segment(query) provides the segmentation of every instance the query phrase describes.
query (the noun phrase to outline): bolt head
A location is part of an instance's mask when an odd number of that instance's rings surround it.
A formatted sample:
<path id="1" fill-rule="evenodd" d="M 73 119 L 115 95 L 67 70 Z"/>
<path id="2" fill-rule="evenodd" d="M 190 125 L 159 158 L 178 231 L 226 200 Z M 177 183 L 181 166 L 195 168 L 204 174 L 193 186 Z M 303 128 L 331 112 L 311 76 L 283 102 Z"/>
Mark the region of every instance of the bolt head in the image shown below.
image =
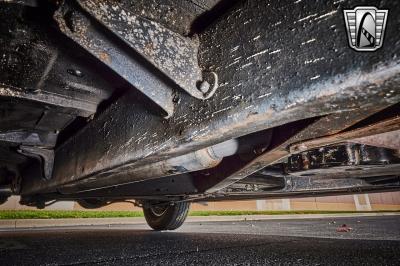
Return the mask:
<path id="1" fill-rule="evenodd" d="M 200 85 L 199 89 L 202 93 L 206 93 L 208 92 L 210 88 L 210 84 L 206 81 L 203 81 Z"/>

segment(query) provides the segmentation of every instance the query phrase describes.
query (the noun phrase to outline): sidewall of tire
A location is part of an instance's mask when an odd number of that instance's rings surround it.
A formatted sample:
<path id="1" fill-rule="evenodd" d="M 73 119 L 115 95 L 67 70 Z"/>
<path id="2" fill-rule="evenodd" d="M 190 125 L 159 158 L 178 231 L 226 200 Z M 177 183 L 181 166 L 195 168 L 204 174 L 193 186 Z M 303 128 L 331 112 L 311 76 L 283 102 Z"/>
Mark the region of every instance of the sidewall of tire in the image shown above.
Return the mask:
<path id="1" fill-rule="evenodd" d="M 7 202 L 8 201 L 8 197 L 0 197 L 0 205 L 1 205 Z"/>
<path id="2" fill-rule="evenodd" d="M 101 201 L 103 200 L 95 199 L 81 199 L 76 202 L 82 207 L 86 209 L 97 209 L 103 207 L 107 205 L 107 202 Z"/>
<path id="3" fill-rule="evenodd" d="M 163 215 L 159 216 L 154 215 L 150 208 L 143 208 L 145 218 L 149 226 L 155 230 L 159 231 L 162 230 L 174 230 L 181 226 L 184 222 L 188 214 L 190 203 L 188 202 L 180 202 L 173 205 L 169 206 Z"/>

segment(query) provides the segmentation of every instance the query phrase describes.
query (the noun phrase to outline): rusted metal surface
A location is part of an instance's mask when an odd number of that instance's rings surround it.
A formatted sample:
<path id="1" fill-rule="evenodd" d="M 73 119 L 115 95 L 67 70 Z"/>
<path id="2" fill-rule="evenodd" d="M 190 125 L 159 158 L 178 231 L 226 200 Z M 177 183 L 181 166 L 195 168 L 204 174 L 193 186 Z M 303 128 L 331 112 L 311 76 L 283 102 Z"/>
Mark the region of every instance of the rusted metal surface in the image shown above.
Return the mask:
<path id="1" fill-rule="evenodd" d="M 6 131 L 0 132 L 0 141 L 3 142 L 14 143 L 24 145 L 37 146 L 50 148 L 48 147 L 55 147 L 57 139 L 57 134 L 52 132 L 34 131 L 20 130 L 18 131 Z"/>
<path id="2" fill-rule="evenodd" d="M 37 7 L 38 5 L 38 1 L 36 0 L 0 0 L 0 2 L 3 2 L 9 4 L 16 4 L 28 6 L 33 7 Z"/>
<path id="3" fill-rule="evenodd" d="M 155 22 L 183 36 L 190 36 L 193 31 L 193 24 L 199 16 L 212 10 L 220 1 L 218 0 L 165 0 L 161 1 L 157 0 L 138 0 L 134 1 L 128 0 L 122 0 L 117 2 L 125 9 L 135 14 L 139 14 L 139 15 Z"/>
<path id="4" fill-rule="evenodd" d="M 393 118 L 383 122 L 374 124 L 367 127 L 353 130 L 345 133 L 333 135 L 321 138 L 317 138 L 315 142 L 306 140 L 320 135 L 316 132 L 320 134 L 328 134 L 333 126 L 329 124 L 331 120 L 323 117 L 311 122 L 304 128 L 295 130 L 293 135 L 290 135 L 285 138 L 275 147 L 264 152 L 247 163 L 237 164 L 229 169 L 229 173 L 219 173 L 209 176 L 200 177 L 200 181 L 201 190 L 205 190 L 206 193 L 214 193 L 262 169 L 267 166 L 283 160 L 300 151 L 311 149 L 311 145 L 306 143 L 313 142 L 313 148 L 321 147 L 330 143 L 339 143 L 347 140 L 351 140 L 355 136 L 367 136 L 375 134 L 374 132 L 381 130 L 391 130 L 391 126 L 399 128 L 398 118 Z M 347 126 L 356 123 L 361 116 L 357 111 L 354 116 L 347 115 L 341 119 L 346 119 Z M 389 169 L 390 174 L 399 170 L 396 168 L 393 170 Z M 379 172 L 379 169 L 373 172 Z M 340 120 L 336 122 L 340 123 Z M 336 123 L 333 127 L 337 125 Z M 293 144 L 295 142 L 299 143 Z"/>
<path id="5" fill-rule="evenodd" d="M 206 90 L 204 94 L 199 88 L 199 83 L 203 82 L 202 72 L 198 65 L 197 55 L 198 53 L 198 39 L 185 37 L 172 31 L 153 21 L 132 13 L 117 2 L 108 0 L 102 0 L 100 1 L 78 1 L 81 7 L 87 11 L 108 29 L 150 62 L 178 85 L 192 96 L 199 99 L 208 99 L 211 95 Z M 212 81 L 216 85 L 217 81 Z"/>
<path id="6" fill-rule="evenodd" d="M 213 201 L 230 200 L 267 199 L 271 199 L 305 197 L 326 196 L 355 194 L 397 191 L 400 187 L 400 179 L 395 177 L 384 185 L 373 185 L 363 180 L 355 179 L 327 179 L 323 180 L 319 179 L 305 178 L 294 178 L 293 179 L 287 178 L 287 181 L 292 182 L 285 189 L 273 191 L 248 191 L 240 190 L 235 193 L 233 192 L 222 193 L 214 195 L 210 195 L 202 197 L 194 198 L 193 201 Z"/>
<path id="7" fill-rule="evenodd" d="M 67 127 L 76 119 L 83 123 L 101 109 L 99 105 L 106 99 L 110 98 L 115 89 L 111 84 L 112 75 L 102 76 L 104 69 L 95 64 L 93 58 L 83 51 L 78 49 L 73 43 L 59 34 L 54 32 L 48 11 L 48 6 L 43 1 L 0 1 L 0 68 L 0 166 L 13 174 L 12 187 L 15 194 L 19 193 L 21 178 L 20 173 L 32 165 L 42 169 L 38 171 L 27 171 L 26 176 L 32 176 L 50 178 L 54 159 L 52 150 L 57 144 L 58 138 Z M 40 2 L 40 8 L 35 5 Z M 21 152 L 25 148 L 25 153 Z"/>
<path id="8" fill-rule="evenodd" d="M 207 193 L 212 193 L 222 189 L 262 169 L 267 166 L 290 157 L 291 154 L 303 149 L 308 149 L 304 142 L 309 139 L 318 138 L 322 136 L 326 138 L 333 143 L 339 143 L 340 141 L 333 141 L 333 137 L 326 137 L 326 135 L 334 135 L 340 139 L 341 134 L 335 134 L 355 124 L 359 121 L 382 109 L 378 104 L 376 106 L 348 112 L 336 113 L 319 118 L 311 122 L 305 128 L 299 129 L 292 135 L 280 141 L 279 145 L 271 150 L 268 150 L 250 162 L 234 165 L 238 168 L 231 167 L 231 172 L 226 175 L 219 173 L 214 176 L 210 176 L 204 177 L 202 183 L 204 183 L 204 179 L 213 179 L 215 180 L 206 182 L 207 189 Z M 395 117 L 388 122 L 381 124 L 372 125 L 366 130 L 362 128 L 342 137 L 341 141 L 349 140 L 356 135 L 374 134 L 374 130 L 391 130 L 390 125 L 398 125 L 397 120 Z M 297 142 L 297 144 L 292 144 Z"/>
<path id="9" fill-rule="evenodd" d="M 54 36 L 49 31 L 45 31 L 26 17 L 27 10 L 36 10 L 32 8 L 28 8 L 21 5 L 13 5 L 0 3 L 0 17 L 8 17 L 0 22 L 0 52 L 1 56 L 0 63 L 0 100 L 16 103 L 20 103 L 18 107 L 29 106 L 36 106 L 60 114 L 54 120 L 61 120 L 61 114 L 68 116 L 67 122 L 74 116 L 89 117 L 95 113 L 100 102 L 110 97 L 114 89 L 101 75 L 98 67 L 93 65 L 93 60 L 78 50 L 71 52 L 71 45 L 60 40 L 53 41 Z M 36 12 L 30 16 L 40 16 L 40 12 Z M 80 72 L 79 76 L 73 73 Z M 2 106 L 6 105 L 3 101 Z"/>
<path id="10" fill-rule="evenodd" d="M 396 149 L 400 150 L 400 130 L 394 130 L 396 131 L 387 132 L 370 136 L 366 137 L 358 138 L 352 140 L 352 142 L 354 142 L 364 144 L 381 147 L 385 147 L 391 149 Z"/>
<path id="11" fill-rule="evenodd" d="M 233 138 L 303 119 L 352 111 L 377 106 L 384 108 L 400 101 L 400 92 L 396 89 L 400 83 L 399 48 L 394 27 L 388 27 L 385 42 L 386 47 L 373 53 L 357 53 L 348 48 L 340 5 L 329 2 L 323 5 L 301 2 L 272 3 L 268 6 L 258 1 L 245 1 L 234 8 L 200 35 L 200 49 L 199 58 L 201 67 L 216 72 L 220 80 L 220 85 L 214 97 L 204 102 L 196 101 L 184 94 L 179 94 L 181 99 L 172 118 L 164 120 L 150 113 L 138 104 L 132 105 L 129 93 L 110 107 L 89 125 L 57 150 L 54 177 L 50 182 L 45 183 L 33 181 L 27 186 L 26 194 L 44 191 L 51 191 L 62 185 L 97 176 L 109 170 L 117 171 L 127 165 L 135 167 L 171 158 Z M 396 14 L 388 17 L 388 25 L 395 25 L 398 18 Z M 387 3 L 390 10 L 399 10 L 398 2 Z M 284 155 L 274 156 L 267 163 L 271 163 Z M 105 178 L 118 182 L 111 173 Z M 303 10 L 313 10 L 311 14 L 305 14 Z"/>
<path id="12" fill-rule="evenodd" d="M 387 105 L 380 105 L 378 104 L 373 106 L 369 106 L 356 110 L 340 112 L 341 113 L 335 113 L 322 117 L 311 126 L 305 129 L 298 134 L 295 139 L 291 140 L 294 142 L 305 141 L 303 140 L 318 138 L 322 136 L 333 135 L 339 133 L 344 130 L 354 125 L 358 122 L 363 120 L 376 113 L 382 110 Z"/>
<path id="13" fill-rule="evenodd" d="M 400 127 L 400 117 L 394 117 L 386 120 L 357 129 L 347 131 L 333 135 L 302 142 L 293 144 L 289 148 L 291 153 L 296 153 L 307 150 L 328 145 L 343 142 L 349 140 L 376 135 L 377 134 L 385 132 L 397 131 Z"/>
<path id="14" fill-rule="evenodd" d="M 370 146 L 361 144 L 350 143 L 332 145 L 311 150 L 290 156 L 287 163 L 287 174 L 298 176 L 306 177 L 347 178 L 353 178 L 358 177 L 365 178 L 371 176 L 380 176 L 397 175 L 400 171 L 400 153 L 396 150 Z"/>
<path id="15" fill-rule="evenodd" d="M 83 198 L 122 199 L 129 199 L 133 198 L 143 200 L 178 201 L 182 200 L 195 201 L 218 201 L 222 200 L 265 199 L 307 197 L 338 195 L 392 191 L 397 191 L 400 187 L 400 178 L 395 176 L 378 177 L 381 183 L 373 181 L 373 177 L 365 180 L 349 178 L 341 179 L 321 179 L 289 176 L 282 179 L 283 185 L 272 190 L 263 190 L 261 186 L 243 186 L 236 185 L 217 194 L 198 194 L 195 186 L 184 177 L 179 176 L 177 177 L 170 177 L 157 180 L 150 180 L 143 182 L 122 186 L 118 186 L 106 189 L 96 190 L 81 193 L 71 194 L 61 194 L 51 193 L 34 196 L 33 198 L 28 196 L 21 199 L 28 204 L 37 200 L 49 201 L 55 198 L 66 200 L 71 200 Z M 185 197 L 179 196 L 190 191 L 191 196 Z M 181 186 L 176 186 L 177 182 Z"/>
<path id="16" fill-rule="evenodd" d="M 173 88 L 157 73 L 155 68 L 149 67 L 147 62 L 142 58 L 114 40 L 112 36 L 103 32 L 96 24 L 97 22 L 92 20 L 76 8 L 65 3 L 55 14 L 54 17 L 58 24 L 61 31 L 80 45 L 99 60 L 110 68 L 116 73 L 145 95 L 165 111 L 165 116 L 168 117 L 173 114 L 174 106 L 173 100 L 174 92 Z"/>
<path id="17" fill-rule="evenodd" d="M 344 189 L 342 190 L 360 187 L 368 187 L 373 186 L 364 180 L 349 178 L 335 179 L 327 178 L 321 179 L 309 177 L 286 176 L 282 178 L 284 186 L 281 188 L 275 189 L 274 193 L 278 192 L 282 193 L 289 192 L 299 192 L 325 190 Z M 244 193 L 255 192 L 262 193 L 263 191 L 256 186 L 249 189 L 236 187 L 230 187 L 223 191 L 226 193 Z"/>
<path id="18" fill-rule="evenodd" d="M 83 180 L 77 184 L 75 183 L 61 187 L 59 191 L 63 193 L 75 192 L 78 190 L 81 192 L 94 189 L 110 187 L 116 185 L 113 181 L 107 178 L 110 173 L 114 174 L 119 180 L 119 185 L 123 185 L 167 176 L 177 175 L 210 168 L 217 166 L 221 162 L 224 157 L 235 154 L 238 148 L 238 144 L 236 140 L 231 140 L 203 149 L 176 157 L 163 161 L 136 167 L 132 167 L 128 166 L 115 172 L 107 172 L 95 178 L 90 178 Z"/>
<path id="19" fill-rule="evenodd" d="M 329 121 L 323 118 L 317 120 L 309 126 L 299 132 L 275 148 L 266 152 L 262 155 L 256 158 L 238 171 L 230 174 L 229 176 L 214 184 L 206 193 L 210 193 L 208 197 L 212 199 L 226 196 L 230 198 L 237 198 L 236 195 L 230 195 L 231 191 L 230 185 L 259 170 L 268 165 L 270 165 L 285 158 L 291 158 L 291 152 L 297 153 L 300 150 L 320 147 L 332 143 L 339 143 L 347 140 L 350 141 L 356 136 L 366 136 L 376 134 L 376 132 L 389 130 L 400 127 L 398 116 L 385 121 L 339 134 L 322 138 L 303 143 L 299 143 L 294 146 L 290 146 L 290 142 L 304 138 L 309 138 L 307 132 L 311 132 L 315 124 L 318 127 Z M 390 153 L 375 152 L 368 152 L 368 149 L 360 149 L 364 152 L 348 155 L 355 160 L 354 162 L 344 159 L 343 164 L 349 164 L 349 167 L 334 167 L 335 162 L 324 170 L 319 169 L 316 162 L 311 162 L 311 158 L 319 159 L 316 157 L 307 157 L 308 159 L 300 161 L 310 166 L 311 164 L 317 168 L 315 171 L 304 171 L 304 175 L 312 174 L 314 178 L 321 176 L 326 176 L 325 178 L 334 177 L 338 178 L 365 177 L 377 175 L 392 175 L 396 176 L 399 172 L 399 156 L 398 151 L 392 150 L 386 151 Z M 273 196 L 274 193 L 260 193 L 258 197 L 266 197 Z M 330 185 L 330 189 L 334 191 L 335 185 L 333 180 Z M 245 194 L 238 197 L 239 198 L 246 198 Z M 303 159 L 303 157 L 300 153 L 297 157 Z M 295 174 L 302 175 L 302 171 Z M 371 151 L 377 148 L 370 147 Z M 258 196 L 246 195 L 255 198 Z M 363 164 L 362 168 L 360 168 L 359 164 Z M 335 151 L 338 147 L 334 146 Z M 329 152 L 328 155 L 334 155 Z M 323 193 L 322 190 L 317 193 Z M 308 144 L 313 142 L 313 145 Z M 337 160 L 336 163 L 341 163 Z M 276 193 L 282 193 L 282 191 Z"/>
<path id="20" fill-rule="evenodd" d="M 64 95 L 51 93 L 46 91 L 28 92 L 22 89 L 0 83 L 0 97 L 15 98 L 46 104 L 52 105 L 63 109 L 71 114 L 77 114 L 81 116 L 88 117 L 96 112 L 98 103 L 86 101 L 85 100 L 73 99 Z"/>

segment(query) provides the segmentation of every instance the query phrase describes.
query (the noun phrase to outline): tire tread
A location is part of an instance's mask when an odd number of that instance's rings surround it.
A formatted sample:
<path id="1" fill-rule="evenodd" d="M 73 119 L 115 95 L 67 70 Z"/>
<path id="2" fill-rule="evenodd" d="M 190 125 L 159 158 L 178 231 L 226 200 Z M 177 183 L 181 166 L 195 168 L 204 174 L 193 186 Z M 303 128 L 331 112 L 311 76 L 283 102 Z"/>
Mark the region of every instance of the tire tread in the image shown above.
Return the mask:
<path id="1" fill-rule="evenodd" d="M 158 231 L 163 230 L 174 230 L 180 227 L 185 221 L 189 211 L 190 203 L 188 202 L 180 202 L 170 206 L 169 206 L 166 212 L 163 216 L 159 217 L 155 217 L 149 209 L 144 208 L 144 215 L 147 222 L 149 226 Z"/>

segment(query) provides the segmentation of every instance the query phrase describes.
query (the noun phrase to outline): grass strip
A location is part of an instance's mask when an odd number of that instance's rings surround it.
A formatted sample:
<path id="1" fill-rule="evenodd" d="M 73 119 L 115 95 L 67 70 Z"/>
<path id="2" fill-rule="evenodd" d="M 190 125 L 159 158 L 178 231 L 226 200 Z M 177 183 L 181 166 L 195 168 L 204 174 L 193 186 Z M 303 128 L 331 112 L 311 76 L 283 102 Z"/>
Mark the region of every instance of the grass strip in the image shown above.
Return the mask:
<path id="1" fill-rule="evenodd" d="M 70 210 L 72 211 L 56 210 L 0 210 L 0 219 L 52 219 L 75 218 L 108 218 L 131 217 L 143 217 L 143 211 L 78 211 Z M 188 214 L 191 216 L 229 216 L 252 215 L 280 215 L 303 214 L 332 214 L 355 213 L 360 213 L 362 212 L 350 211 L 192 211 Z M 372 211 L 373 213 L 380 212 L 400 212 L 400 210 L 395 211 Z M 365 211 L 361 213 L 369 213 Z"/>
<path id="2" fill-rule="evenodd" d="M 75 218 L 108 218 L 131 217 L 143 217 L 143 212 L 139 211 L 77 211 L 73 210 L 69 211 L 59 210 L 0 210 L 0 219 L 52 219 Z"/>

